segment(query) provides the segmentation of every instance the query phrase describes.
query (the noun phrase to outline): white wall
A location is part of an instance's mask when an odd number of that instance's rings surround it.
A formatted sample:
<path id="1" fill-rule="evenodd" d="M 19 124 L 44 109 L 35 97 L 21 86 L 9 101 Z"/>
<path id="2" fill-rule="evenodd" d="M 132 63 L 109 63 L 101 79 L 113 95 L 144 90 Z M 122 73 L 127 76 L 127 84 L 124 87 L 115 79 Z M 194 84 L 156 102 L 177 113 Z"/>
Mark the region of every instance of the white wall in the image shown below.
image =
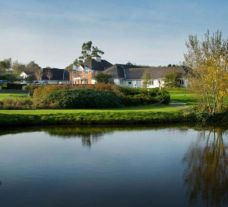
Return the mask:
<path id="1" fill-rule="evenodd" d="M 147 88 L 157 88 L 164 87 L 164 80 L 162 79 L 152 79 L 154 80 L 150 80 L 148 85 Z"/>
<path id="2" fill-rule="evenodd" d="M 122 84 L 120 85 L 129 87 L 134 88 L 138 88 L 142 87 L 142 80 L 136 79 L 138 80 L 127 79 L 129 80 L 124 80 Z"/>
<path id="3" fill-rule="evenodd" d="M 119 85 L 121 85 L 121 80 L 119 79 L 114 79 L 113 82 L 114 80 L 114 84 Z"/>
<path id="4" fill-rule="evenodd" d="M 183 81 L 183 86 L 182 84 L 183 87 L 187 88 L 189 83 L 187 79 L 182 79 Z"/>
<path id="5" fill-rule="evenodd" d="M 94 79 L 92 79 L 91 82 L 91 84 L 96 84 L 97 81 Z"/>
<path id="6" fill-rule="evenodd" d="M 20 75 L 20 77 L 24 79 L 28 78 L 28 75 L 24 72 L 23 71 Z"/>
<path id="7" fill-rule="evenodd" d="M 143 80 L 129 80 L 131 79 L 126 80 L 114 79 L 114 83 L 117 85 L 129 87 L 134 88 L 142 88 L 143 86 Z M 164 87 L 165 83 L 164 79 L 152 79 L 154 80 L 150 80 L 147 86 L 147 88 L 157 88 Z M 182 87 L 187 87 L 188 85 L 188 81 L 187 79 L 183 79 L 183 83 Z"/>

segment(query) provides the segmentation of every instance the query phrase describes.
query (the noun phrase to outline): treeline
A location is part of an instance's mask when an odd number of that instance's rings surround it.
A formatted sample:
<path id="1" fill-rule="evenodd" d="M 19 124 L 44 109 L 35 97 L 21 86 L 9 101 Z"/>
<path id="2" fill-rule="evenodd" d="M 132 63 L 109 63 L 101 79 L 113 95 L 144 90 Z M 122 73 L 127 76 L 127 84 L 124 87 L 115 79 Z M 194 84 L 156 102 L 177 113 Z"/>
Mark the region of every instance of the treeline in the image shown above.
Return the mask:
<path id="1" fill-rule="evenodd" d="M 23 72 L 24 72 L 29 75 L 28 76 L 26 79 L 27 80 L 41 80 L 42 76 L 42 69 L 38 64 L 33 61 L 29 62 L 28 64 L 24 64 L 17 61 L 13 61 L 11 58 L 7 58 L 9 59 L 0 60 L 0 80 L 14 81 L 24 79 L 19 75 Z"/>

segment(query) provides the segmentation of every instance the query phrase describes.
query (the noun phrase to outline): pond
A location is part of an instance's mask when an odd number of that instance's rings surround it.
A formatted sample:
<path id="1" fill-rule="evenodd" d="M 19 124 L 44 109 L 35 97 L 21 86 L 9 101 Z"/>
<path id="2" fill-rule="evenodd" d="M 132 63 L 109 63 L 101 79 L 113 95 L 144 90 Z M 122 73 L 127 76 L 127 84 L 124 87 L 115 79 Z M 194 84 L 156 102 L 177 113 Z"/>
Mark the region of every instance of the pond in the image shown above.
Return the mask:
<path id="1" fill-rule="evenodd" d="M 17 206 L 26 207 L 57 207 L 62 206 L 67 207 L 84 206 L 99 207 L 170 206 L 228 206 L 228 131 L 220 128 L 193 128 L 185 126 L 163 127 L 152 128 L 148 127 L 123 127 L 119 128 L 111 127 L 63 127 L 59 126 L 39 129 L 35 128 L 21 130 L 0 130 L 0 206 L 7 207 Z"/>

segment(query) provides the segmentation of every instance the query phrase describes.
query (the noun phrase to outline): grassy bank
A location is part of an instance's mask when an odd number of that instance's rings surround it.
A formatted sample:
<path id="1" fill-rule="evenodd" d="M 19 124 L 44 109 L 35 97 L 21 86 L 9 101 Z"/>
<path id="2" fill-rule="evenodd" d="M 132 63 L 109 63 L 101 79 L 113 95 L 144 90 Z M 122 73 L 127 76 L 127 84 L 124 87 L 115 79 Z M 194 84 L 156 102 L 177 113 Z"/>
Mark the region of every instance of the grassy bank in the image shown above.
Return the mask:
<path id="1" fill-rule="evenodd" d="M 85 125 L 92 124 L 156 124 L 181 123 L 193 123 L 197 122 L 202 123 L 209 123 L 223 125 L 228 125 L 228 113 L 219 114 L 212 117 L 209 117 L 204 114 L 190 113 L 190 108 L 195 105 L 197 100 L 196 97 L 185 89 L 173 89 L 169 91 L 171 96 L 171 105 L 150 105 L 117 109 L 95 110 L 39 110 L 41 109 L 33 110 L 0 110 L 0 127 L 11 126 L 37 126 L 46 125 L 73 124 L 77 125 L 81 124 Z"/>
<path id="2" fill-rule="evenodd" d="M 157 124 L 180 123 L 189 123 L 200 122 L 217 124 L 226 126 L 228 123 L 228 113 L 220 114 L 212 117 L 208 117 L 204 115 L 195 114 L 187 112 L 186 107 L 181 106 L 177 107 L 158 107 L 160 108 L 152 107 L 149 109 L 143 108 L 139 109 L 111 110 L 9 110 L 5 110 L 1 111 L 0 116 L 0 126 L 21 126 L 28 125 L 32 126 L 39 125 L 39 126 L 46 125 L 57 125 L 61 124 L 72 125 L 76 125 L 83 124 L 81 125 L 96 124 L 126 124 Z"/>
<path id="3" fill-rule="evenodd" d="M 197 100 L 197 96 L 195 94 L 184 88 L 177 88 L 175 89 L 169 89 L 168 92 L 170 93 L 171 101 L 174 102 L 180 102 L 184 103 L 188 105 L 192 105 L 196 104 Z"/>
<path id="4" fill-rule="evenodd" d="M 28 98 L 29 97 L 28 94 L 24 93 L 0 93 L 0 100 L 9 99 L 13 99 L 24 98 Z"/>
<path id="5" fill-rule="evenodd" d="M 167 108 L 161 108 L 161 110 L 155 110 L 151 109 L 147 110 L 142 109 L 134 110 L 128 109 L 130 110 L 38 110 L 30 111 L 32 110 L 20 111 L 22 110 L 14 111 L 1 111 L 0 116 L 0 126 L 4 126 L 32 125 L 45 125 L 49 124 L 53 125 L 60 124 L 126 124 L 163 123 L 168 123 L 175 122 L 184 121 L 185 118 L 181 112 L 176 109 L 174 110 L 168 111 Z"/>

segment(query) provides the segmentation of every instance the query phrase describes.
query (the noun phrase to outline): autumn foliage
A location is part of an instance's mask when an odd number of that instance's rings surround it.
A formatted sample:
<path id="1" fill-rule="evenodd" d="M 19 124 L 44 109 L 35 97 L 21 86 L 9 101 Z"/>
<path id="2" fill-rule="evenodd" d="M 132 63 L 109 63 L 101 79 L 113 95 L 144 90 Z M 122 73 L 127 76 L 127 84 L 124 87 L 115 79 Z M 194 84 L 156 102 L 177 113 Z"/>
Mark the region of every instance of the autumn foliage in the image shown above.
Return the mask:
<path id="1" fill-rule="evenodd" d="M 193 91 L 198 94 L 199 100 L 199 109 L 210 114 L 221 112 L 224 110 L 224 97 L 228 95 L 228 40 L 222 39 L 222 33 L 219 31 L 211 35 L 208 31 L 205 35 L 204 39 L 201 41 L 198 40 L 197 36 L 190 36 L 187 45 L 188 51 L 185 55 L 185 61 L 186 65 L 192 68 L 192 72 L 189 77 L 190 86 Z"/>

